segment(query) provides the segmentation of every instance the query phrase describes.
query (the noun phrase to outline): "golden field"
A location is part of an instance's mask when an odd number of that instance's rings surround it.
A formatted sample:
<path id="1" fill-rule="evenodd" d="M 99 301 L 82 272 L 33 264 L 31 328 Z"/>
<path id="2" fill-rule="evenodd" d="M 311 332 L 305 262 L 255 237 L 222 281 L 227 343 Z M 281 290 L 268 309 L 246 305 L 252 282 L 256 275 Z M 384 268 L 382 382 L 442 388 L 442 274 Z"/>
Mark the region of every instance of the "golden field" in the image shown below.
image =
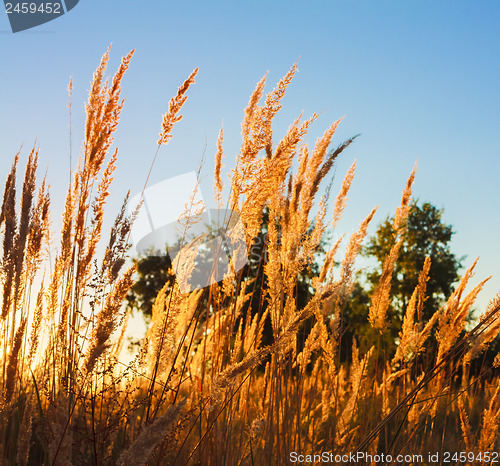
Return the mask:
<path id="1" fill-rule="evenodd" d="M 340 221 L 355 172 L 355 163 L 349 170 L 333 203 L 333 214 L 327 215 L 328 194 L 321 196 L 320 185 L 353 138 L 330 150 L 340 119 L 329 126 L 311 149 L 302 142 L 317 116 L 296 119 L 279 142 L 273 140 L 272 122 L 296 70 L 295 65 L 266 97 L 264 76 L 250 96 L 242 124 L 242 145 L 226 188 L 223 182 L 223 131 L 218 138 L 215 156 L 215 202 L 240 214 L 248 246 L 266 229 L 266 250 L 252 275 L 247 269 L 227 274 L 223 281 L 183 294 L 178 280 L 188 280 L 195 264 L 187 264 L 172 287 L 167 283 L 156 298 L 148 331 L 130 364 L 119 363 L 129 314 L 123 302 L 134 281 L 135 268 L 128 259 L 132 216 L 127 215 L 126 200 L 104 245 L 104 254 L 99 254 L 105 208 L 119 156 L 111 147 L 122 109 L 121 83 L 133 54 L 126 55 L 112 80 L 105 80 L 108 50 L 94 74 L 86 110 L 86 124 L 81 158 L 65 200 L 62 228 L 58 235 L 51 232 L 50 199 L 45 181 L 37 183 L 38 149 L 30 151 L 18 195 L 20 155 L 16 155 L 5 185 L 0 221 L 1 231 L 2 338 L 1 457 L 4 465 L 174 465 L 275 465 L 296 463 L 292 451 L 303 456 L 330 452 L 334 455 L 356 454 L 421 455 L 426 462 L 430 452 L 469 452 L 465 462 L 478 465 L 478 455 L 499 449 L 500 411 L 500 357 L 477 373 L 470 368 L 500 332 L 500 296 L 495 297 L 479 319 L 466 332 L 467 319 L 484 280 L 467 291 L 475 266 L 466 271 L 447 302 L 428 319 L 422 317 L 431 258 L 419 272 L 419 282 L 406 308 L 397 345 L 387 352 L 384 343 L 390 322 L 386 314 L 391 301 L 391 277 L 400 253 L 416 170 L 409 175 L 393 223 L 395 234 L 378 283 L 365 310 L 371 332 L 362 342 L 355 339 L 348 358 L 340 358 L 343 314 L 356 281 L 356 261 L 376 209 L 368 213 L 341 252 L 341 240 L 329 245 L 324 261 L 310 281 L 307 303 L 300 294 L 299 279 L 311 269 L 323 239 Z M 161 125 L 158 150 L 169 141 L 197 71 L 193 71 L 172 99 Z M 266 289 L 258 303 L 251 299 L 257 289 Z M 50 243 L 57 244 L 57 255 L 48 255 Z M 267 324 L 271 338 L 263 338 Z"/>

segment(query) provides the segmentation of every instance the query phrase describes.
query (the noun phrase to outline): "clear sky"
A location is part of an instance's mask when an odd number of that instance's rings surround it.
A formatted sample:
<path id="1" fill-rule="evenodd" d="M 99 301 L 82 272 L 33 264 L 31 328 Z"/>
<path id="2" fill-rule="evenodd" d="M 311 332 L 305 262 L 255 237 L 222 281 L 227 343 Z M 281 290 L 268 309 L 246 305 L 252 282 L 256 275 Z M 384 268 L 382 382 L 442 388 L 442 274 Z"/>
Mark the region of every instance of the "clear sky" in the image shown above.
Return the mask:
<path id="1" fill-rule="evenodd" d="M 475 280 L 494 274 L 479 302 L 483 307 L 500 288 L 498 234 L 500 230 L 498 176 L 500 172 L 500 27 L 500 3 L 496 0 L 478 2 L 458 0 L 420 0 L 240 1 L 187 2 L 112 0 L 82 0 L 70 13 L 37 28 L 12 35 L 6 14 L 0 13 L 0 172 L 4 181 L 16 150 L 25 143 L 24 156 L 36 138 L 40 148 L 41 170 L 48 170 L 54 212 L 60 213 L 68 180 L 69 154 L 67 87 L 70 76 L 74 78 L 73 141 L 75 159 L 81 146 L 84 117 L 83 106 L 93 72 L 107 46 L 113 42 L 109 72 L 114 71 L 121 57 L 134 47 L 137 51 L 124 81 L 125 107 L 116 139 L 120 157 L 109 207 L 109 222 L 113 218 L 126 191 L 140 192 L 153 156 L 162 115 L 177 88 L 195 67 L 200 67 L 196 85 L 190 90 L 183 121 L 175 128 L 173 141 L 160 152 L 151 184 L 196 169 L 206 145 L 205 198 L 210 198 L 210 185 L 217 132 L 224 121 L 226 166 L 232 166 L 240 144 L 240 124 L 248 98 L 258 80 L 269 70 L 268 89 L 299 59 L 299 71 L 289 90 L 275 128 L 279 137 L 300 112 L 323 111 L 307 140 L 312 144 L 333 120 L 345 116 L 334 142 L 361 132 L 361 137 L 340 157 L 334 191 L 353 160 L 358 159 L 358 171 L 341 228 L 351 232 L 375 205 L 379 205 L 376 224 L 394 211 L 413 164 L 420 159 L 414 195 L 445 209 L 444 220 L 454 226 L 453 252 L 466 256 L 465 266 L 481 256 Z"/>

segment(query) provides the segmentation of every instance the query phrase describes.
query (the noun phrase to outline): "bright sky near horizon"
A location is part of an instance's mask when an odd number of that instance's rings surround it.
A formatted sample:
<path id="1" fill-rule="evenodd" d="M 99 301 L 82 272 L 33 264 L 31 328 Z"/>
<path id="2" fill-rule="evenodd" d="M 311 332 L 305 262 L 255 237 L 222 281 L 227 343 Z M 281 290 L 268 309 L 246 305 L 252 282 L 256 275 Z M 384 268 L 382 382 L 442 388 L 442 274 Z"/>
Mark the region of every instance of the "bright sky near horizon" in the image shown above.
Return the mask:
<path id="1" fill-rule="evenodd" d="M 414 196 L 445 209 L 444 220 L 455 227 L 452 249 L 459 256 L 466 255 L 465 267 L 481 256 L 474 282 L 493 274 L 478 302 L 483 308 L 500 288 L 498 235 L 500 194 L 497 187 L 500 164 L 500 2 L 493 0 L 478 2 L 458 0 L 391 0 L 381 1 L 341 0 L 308 2 L 258 1 L 166 2 L 81 0 L 74 9 L 58 19 L 28 31 L 12 34 L 6 14 L 0 11 L 0 183 L 5 179 L 15 153 L 24 142 L 23 157 L 35 140 L 40 148 L 40 175 L 46 171 L 52 190 L 52 210 L 59 215 L 67 186 L 69 165 L 68 97 L 66 88 L 71 75 L 74 81 L 73 110 L 73 167 L 81 145 L 84 121 L 84 104 L 92 75 L 104 51 L 112 43 L 109 74 L 115 71 L 121 57 L 135 47 L 136 53 L 124 81 L 125 108 L 115 141 L 119 149 L 119 161 L 108 209 L 108 222 L 112 221 L 127 190 L 140 192 L 154 154 L 162 116 L 177 88 L 195 67 L 201 68 L 183 111 L 184 119 L 174 128 L 174 139 L 160 152 L 150 184 L 196 169 L 206 147 L 203 188 L 209 200 L 216 138 L 223 121 L 225 137 L 226 168 L 232 167 L 240 144 L 240 124 L 247 101 L 258 80 L 269 70 L 267 91 L 298 61 L 299 72 L 289 88 L 275 126 L 276 140 L 300 113 L 323 112 L 307 138 L 311 145 L 335 119 L 345 115 L 333 144 L 361 132 L 361 136 L 341 157 L 336 167 L 335 192 L 352 160 L 358 160 L 357 173 L 339 232 L 353 230 L 375 205 L 380 205 L 375 224 L 394 212 L 408 175 L 418 158 Z"/>

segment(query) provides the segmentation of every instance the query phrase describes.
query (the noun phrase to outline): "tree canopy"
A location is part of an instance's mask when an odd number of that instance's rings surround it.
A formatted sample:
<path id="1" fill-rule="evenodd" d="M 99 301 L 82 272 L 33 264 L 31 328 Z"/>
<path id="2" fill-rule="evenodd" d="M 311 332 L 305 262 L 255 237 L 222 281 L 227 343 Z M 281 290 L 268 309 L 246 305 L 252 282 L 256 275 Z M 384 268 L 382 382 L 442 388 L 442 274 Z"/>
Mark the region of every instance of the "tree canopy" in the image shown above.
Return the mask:
<path id="1" fill-rule="evenodd" d="M 438 208 L 427 202 L 419 205 L 417 201 L 413 201 L 409 212 L 402 246 L 393 273 L 391 291 L 393 298 L 392 307 L 395 315 L 401 317 L 418 282 L 418 276 L 423 267 L 426 256 L 431 258 L 431 266 L 426 290 L 428 298 L 425 303 L 423 313 L 426 320 L 441 305 L 446 301 L 453 291 L 453 284 L 460 278 L 458 273 L 462 258 L 458 258 L 450 251 L 450 243 L 454 232 L 451 225 L 444 224 L 442 218 L 443 210 Z M 394 231 L 392 226 L 393 218 L 387 218 L 378 228 L 375 234 L 369 241 L 364 251 L 365 256 L 376 258 L 380 266 L 392 247 Z M 368 275 L 368 280 L 371 286 L 379 282 L 381 266 Z"/>
<path id="2" fill-rule="evenodd" d="M 458 281 L 462 258 L 458 258 L 451 250 L 450 245 L 454 232 L 452 226 L 443 222 L 443 211 L 428 202 L 420 204 L 415 200 L 411 204 L 399 256 L 394 268 L 391 285 L 391 303 L 387 315 L 390 322 L 390 331 L 383 338 L 387 345 L 392 348 L 400 330 L 405 309 L 415 288 L 426 257 L 430 257 L 431 263 L 426 290 L 427 297 L 422 313 L 424 323 L 442 305 L 454 290 L 454 284 Z M 352 346 L 352 339 L 356 334 L 362 341 L 371 330 L 367 318 L 371 294 L 379 282 L 383 263 L 394 242 L 393 217 L 388 217 L 379 226 L 363 250 L 363 256 L 377 260 L 378 266 L 372 271 L 360 274 L 342 317 L 343 324 L 342 353 L 348 357 Z M 128 302 L 131 307 L 141 311 L 148 320 L 156 295 L 166 282 L 173 283 L 174 277 L 170 270 L 172 261 L 168 255 L 160 256 L 151 255 L 136 259 L 137 269 L 137 278 L 128 295 Z M 264 212 L 262 228 L 250 249 L 247 266 L 242 271 L 242 278 L 255 280 L 251 299 L 248 304 L 246 312 L 261 313 L 265 310 L 264 296 L 267 285 L 263 271 L 263 267 L 266 262 L 266 234 L 267 212 Z M 304 307 L 312 296 L 309 285 L 312 278 L 318 274 L 319 264 L 315 263 L 298 278 L 298 305 Z M 264 330 L 264 340 L 271 344 L 270 328 Z M 325 243 L 322 243 L 318 252 L 324 252 Z"/>
<path id="3" fill-rule="evenodd" d="M 411 204 L 399 256 L 394 266 L 391 284 L 391 302 L 387 314 L 390 321 L 390 334 L 385 336 L 386 343 L 392 346 L 401 328 L 404 312 L 412 294 L 418 283 L 418 278 L 426 257 L 432 259 L 426 289 L 427 298 L 422 311 L 422 319 L 425 323 L 439 307 L 443 305 L 454 290 L 454 285 L 459 279 L 459 271 L 463 258 L 458 258 L 451 250 L 450 244 L 454 233 L 452 226 L 443 222 L 443 211 L 428 202 L 420 203 L 414 200 Z M 349 351 L 353 333 L 364 338 L 370 328 L 367 318 L 370 297 L 380 280 L 383 262 L 388 255 L 394 242 L 393 217 L 388 217 L 379 226 L 363 250 L 363 257 L 376 259 L 378 264 L 372 271 L 362 274 L 356 283 L 345 313 L 344 324 L 347 337 L 346 348 Z"/>

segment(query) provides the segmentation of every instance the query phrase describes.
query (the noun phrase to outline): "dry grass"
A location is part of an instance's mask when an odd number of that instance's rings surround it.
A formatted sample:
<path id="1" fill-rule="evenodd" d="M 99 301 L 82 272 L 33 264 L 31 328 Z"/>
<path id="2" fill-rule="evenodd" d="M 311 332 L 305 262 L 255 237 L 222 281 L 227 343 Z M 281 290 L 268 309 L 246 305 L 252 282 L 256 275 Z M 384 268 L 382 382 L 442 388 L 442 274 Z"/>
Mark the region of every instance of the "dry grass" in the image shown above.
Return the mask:
<path id="1" fill-rule="evenodd" d="M 133 53 L 125 57 L 111 82 L 104 81 L 109 49 L 94 75 L 89 97 L 82 157 L 67 193 L 57 255 L 49 269 L 46 262 L 50 236 L 50 200 L 45 182 L 36 190 L 37 150 L 29 152 L 18 207 L 16 192 L 19 153 L 6 182 L 0 218 L 3 237 L 1 267 L 2 304 L 1 335 L 2 375 L 0 444 L 2 464 L 62 465 L 105 464 L 255 464 L 270 465 L 287 464 L 293 451 L 305 454 L 329 451 L 339 454 L 360 451 L 387 454 L 493 450 L 499 447 L 500 397 L 498 373 L 487 367 L 480 375 L 469 372 L 470 363 L 485 350 L 500 330 L 498 296 L 473 330 L 465 332 L 466 318 L 484 281 L 467 294 L 464 289 L 473 276 L 473 265 L 446 304 L 427 322 L 421 317 L 431 259 L 427 260 L 405 314 L 399 345 L 394 354 L 381 353 L 376 341 L 387 328 L 386 313 L 391 297 L 391 277 L 401 244 L 415 172 L 411 172 L 393 223 L 397 233 L 367 313 L 373 329 L 373 347 L 363 348 L 354 343 L 351 358 L 342 362 L 339 353 L 339 324 L 354 284 L 355 261 L 375 211 L 370 212 L 350 239 L 343 258 L 337 258 L 340 242 L 333 244 L 317 277 L 310 283 L 315 292 L 305 306 L 298 306 L 298 278 L 310 267 L 327 228 L 337 224 L 344 209 L 356 166 L 350 168 L 336 199 L 332 218 L 327 217 L 326 197 L 318 199 L 319 186 L 351 139 L 329 151 L 339 121 L 333 123 L 310 151 L 302 142 L 316 115 L 295 120 L 279 143 L 273 143 L 272 122 L 296 70 L 295 65 L 261 103 L 266 77 L 259 82 L 247 106 L 242 127 L 243 142 L 231 180 L 228 205 L 242 216 L 248 245 L 261 231 L 264 211 L 268 216 L 266 250 L 259 265 L 266 284 L 262 302 L 256 307 L 250 300 L 261 283 L 242 270 L 204 289 L 182 294 L 178 283 L 163 288 L 155 300 L 151 326 L 134 361 L 126 367 L 117 362 L 127 320 L 123 300 L 133 280 L 134 268 L 125 268 L 131 223 L 124 206 L 115 221 L 103 259 L 96 257 L 102 232 L 104 210 L 118 156 L 110 150 L 122 108 L 121 82 Z M 163 119 L 158 148 L 169 141 L 197 69 L 179 89 Z M 223 206 L 222 165 L 223 137 L 222 129 L 216 147 L 215 199 Z M 426 352 L 426 340 L 435 332 L 438 354 Z M 263 330 L 268 319 L 272 328 L 272 343 L 264 345 Z"/>

